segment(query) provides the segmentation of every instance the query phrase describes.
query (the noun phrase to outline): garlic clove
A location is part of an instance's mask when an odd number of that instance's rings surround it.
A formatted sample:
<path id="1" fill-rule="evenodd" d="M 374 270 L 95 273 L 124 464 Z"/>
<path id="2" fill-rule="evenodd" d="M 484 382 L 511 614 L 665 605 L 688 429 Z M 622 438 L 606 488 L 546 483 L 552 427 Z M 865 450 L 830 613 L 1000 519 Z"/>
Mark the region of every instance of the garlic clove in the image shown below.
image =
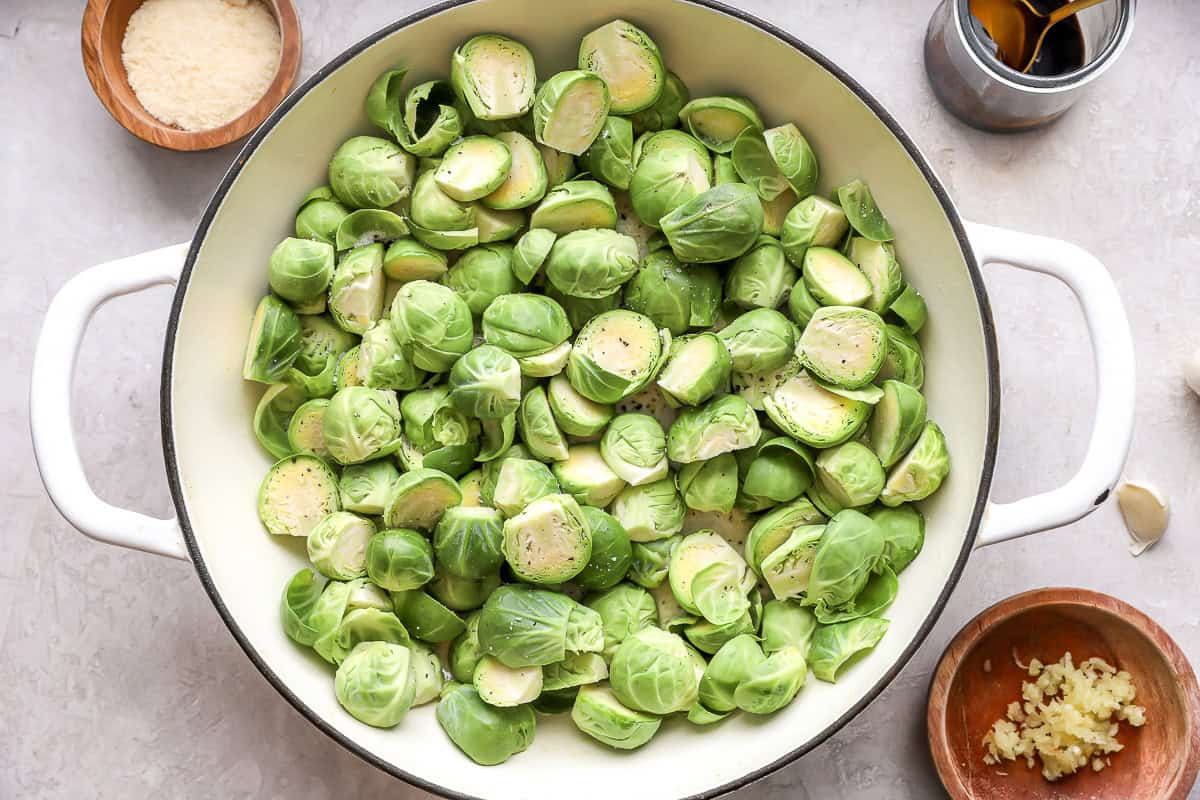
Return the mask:
<path id="1" fill-rule="evenodd" d="M 1116 490 L 1118 505 L 1131 538 L 1130 553 L 1136 557 L 1157 542 L 1165 533 L 1169 519 L 1169 506 L 1166 496 L 1151 484 L 1135 481 L 1124 481 Z"/>

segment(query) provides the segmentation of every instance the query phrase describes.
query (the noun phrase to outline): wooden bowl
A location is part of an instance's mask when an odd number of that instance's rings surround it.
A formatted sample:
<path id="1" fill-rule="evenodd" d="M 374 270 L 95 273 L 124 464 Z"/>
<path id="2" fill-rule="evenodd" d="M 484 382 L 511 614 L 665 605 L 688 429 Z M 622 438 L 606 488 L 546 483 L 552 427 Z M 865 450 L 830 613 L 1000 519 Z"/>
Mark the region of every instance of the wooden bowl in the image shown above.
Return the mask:
<path id="1" fill-rule="evenodd" d="M 1037 800 L 1041 798 L 1107 800 L 1185 800 L 1200 770 L 1200 695 L 1195 674 L 1177 644 L 1149 617 L 1121 600 L 1097 592 L 1070 588 L 1046 588 L 1019 594 L 987 609 L 964 627 L 944 652 L 933 678 L 928 699 L 927 722 L 931 752 L 942 783 L 954 800 Z M 1097 773 L 1088 768 L 1052 783 L 1042 779 L 1039 760 L 1031 770 L 1022 759 L 990 766 L 984 764 L 982 739 L 994 721 L 1004 717 L 1007 704 L 1019 698 L 1022 680 L 1031 679 L 1014 661 L 1014 650 L 1024 664 L 1034 657 L 1048 664 L 1070 651 L 1076 664 L 1095 655 L 1130 673 L 1137 691 L 1135 703 L 1146 708 L 1147 723 L 1138 729 L 1122 722 L 1118 736 L 1125 749 L 1112 755 L 1112 765 Z"/>
<path id="2" fill-rule="evenodd" d="M 122 44 L 130 17 L 144 0 L 88 0 L 83 17 L 81 35 L 82 56 L 86 73 L 97 96 L 115 120 L 135 136 L 154 145 L 177 151 L 198 151 L 216 148 L 240 139 L 258 127 L 291 90 L 297 76 L 302 48 L 302 39 L 297 13 L 292 0 L 263 0 L 276 19 L 281 31 L 281 54 L 276 74 L 265 94 L 243 115 L 220 127 L 198 131 L 187 131 L 165 124 L 146 111 L 130 86 L 122 59 Z"/>

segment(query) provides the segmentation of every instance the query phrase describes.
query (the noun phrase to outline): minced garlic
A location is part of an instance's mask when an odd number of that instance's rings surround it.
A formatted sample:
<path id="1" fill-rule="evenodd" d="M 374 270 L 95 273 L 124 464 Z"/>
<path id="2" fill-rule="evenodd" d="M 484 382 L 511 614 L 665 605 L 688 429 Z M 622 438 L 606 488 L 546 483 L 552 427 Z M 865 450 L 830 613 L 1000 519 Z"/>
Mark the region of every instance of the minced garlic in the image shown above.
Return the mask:
<path id="1" fill-rule="evenodd" d="M 1088 766 L 1098 772 L 1112 763 L 1107 755 L 1123 749 L 1116 737 L 1120 719 L 1137 728 L 1145 723 L 1145 708 L 1132 704 L 1136 694 L 1129 672 L 1119 671 L 1101 658 L 1089 658 L 1076 668 L 1068 651 L 1058 663 L 1045 666 L 1035 658 L 1027 666 L 1014 659 L 1036 682 L 1022 682 L 1022 702 L 1012 702 L 1007 706 L 1006 719 L 996 720 L 982 742 L 988 751 L 983 760 L 988 766 L 1023 757 L 1032 769 L 1035 756 L 1041 760 L 1043 777 L 1052 781 Z"/>
<path id="2" fill-rule="evenodd" d="M 256 0 L 146 0 L 130 17 L 122 45 L 122 58 L 130 85 L 145 109 L 160 121 L 190 131 L 211 129 L 225 124 L 244 114 L 266 93 L 278 68 L 281 50 L 279 25 L 268 9 Z"/>

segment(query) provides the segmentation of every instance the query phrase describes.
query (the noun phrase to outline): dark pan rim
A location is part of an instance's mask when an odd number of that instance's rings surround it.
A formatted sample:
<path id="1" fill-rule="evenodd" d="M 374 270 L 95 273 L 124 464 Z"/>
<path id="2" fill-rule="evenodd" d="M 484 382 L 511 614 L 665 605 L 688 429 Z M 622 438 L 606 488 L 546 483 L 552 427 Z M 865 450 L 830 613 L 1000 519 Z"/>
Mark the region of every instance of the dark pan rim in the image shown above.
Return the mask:
<path id="1" fill-rule="evenodd" d="M 975 293 L 984 337 L 988 375 L 988 416 L 985 449 L 977 496 L 961 551 L 937 601 L 911 641 L 887 673 L 844 714 L 808 741 L 779 759 L 732 781 L 683 799 L 708 800 L 742 788 L 771 774 L 818 746 L 853 719 L 890 684 L 922 644 L 942 612 L 963 571 L 974 544 L 990 491 L 998 440 L 1000 412 L 999 369 L 994 323 L 983 278 L 961 219 L 948 194 L 915 143 L 885 108 L 848 74 L 816 50 L 775 25 L 715 0 L 684 0 L 749 24 L 793 47 L 825 69 L 853 92 L 888 128 L 924 176 L 945 213 L 961 249 Z M 172 403 L 173 352 L 182 306 L 197 255 L 215 215 L 246 161 L 252 156 L 265 138 L 301 98 L 351 59 L 390 34 L 428 17 L 471 3 L 477 0 L 446 0 L 384 27 L 348 48 L 295 89 L 249 138 L 220 182 L 201 219 L 183 267 L 170 312 L 165 342 L 160 397 L 163 447 L 169 485 L 186 545 L 197 573 L 214 606 L 249 659 L 284 698 L 321 731 L 366 762 L 410 784 L 452 800 L 480 800 L 399 769 L 345 736 L 307 706 L 265 662 L 228 610 L 206 566 L 190 523 L 177 461 Z"/>

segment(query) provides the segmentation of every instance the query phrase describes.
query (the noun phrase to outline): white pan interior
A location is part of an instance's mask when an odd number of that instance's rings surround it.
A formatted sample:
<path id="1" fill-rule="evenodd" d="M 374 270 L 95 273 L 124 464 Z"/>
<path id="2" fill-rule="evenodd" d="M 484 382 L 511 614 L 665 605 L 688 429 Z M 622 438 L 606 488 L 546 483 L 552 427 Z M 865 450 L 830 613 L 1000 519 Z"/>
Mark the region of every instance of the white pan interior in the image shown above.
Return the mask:
<path id="1" fill-rule="evenodd" d="M 501 800 L 526 797 L 663 798 L 702 794 L 743 778 L 811 743 L 883 681 L 933 613 L 963 550 L 980 489 L 989 423 L 989 383 L 983 320 L 963 254 L 940 201 L 902 144 L 868 106 L 834 75 L 778 37 L 724 13 L 678 0 L 576 0 L 567 6 L 532 0 L 479 0 L 429 16 L 381 39 L 357 54 L 295 102 L 240 170 L 208 227 L 188 282 L 170 362 L 172 429 L 183 507 L 208 575 L 232 625 L 282 687 L 341 737 L 385 764 L 446 791 Z M 532 748 L 500 767 L 480 768 L 459 753 L 436 725 L 432 705 L 414 710 L 396 730 L 377 730 L 361 724 L 339 709 L 328 664 L 286 638 L 279 624 L 279 595 L 287 579 L 306 563 L 302 541 L 285 542 L 265 534 L 256 516 L 256 489 L 271 460 L 255 443 L 249 420 L 263 387 L 240 380 L 241 353 L 253 310 L 265 290 L 265 265 L 272 247 L 291 231 L 294 208 L 310 188 L 324 183 L 328 157 L 347 136 L 373 132 L 361 110 L 364 93 L 378 73 L 398 63 L 408 66 L 412 82 L 448 75 L 451 49 L 474 33 L 499 30 L 530 45 L 542 77 L 573 66 L 581 34 L 616 17 L 625 17 L 649 31 L 694 95 L 743 92 L 756 100 L 769 126 L 793 120 L 803 130 L 820 158 L 822 193 L 856 175 L 867 179 L 898 234 L 898 251 L 906 275 L 927 298 L 932 318 L 923 333 L 930 414 L 945 429 L 953 459 L 953 474 L 926 509 L 928 525 L 925 549 L 902 576 L 900 594 L 890 610 L 891 628 L 881 644 L 832 686 L 812 679 L 789 709 L 763 720 L 741 714 L 710 730 L 672 720 L 646 748 L 625 754 L 602 747 L 576 731 L 567 716 L 541 718 Z"/>

